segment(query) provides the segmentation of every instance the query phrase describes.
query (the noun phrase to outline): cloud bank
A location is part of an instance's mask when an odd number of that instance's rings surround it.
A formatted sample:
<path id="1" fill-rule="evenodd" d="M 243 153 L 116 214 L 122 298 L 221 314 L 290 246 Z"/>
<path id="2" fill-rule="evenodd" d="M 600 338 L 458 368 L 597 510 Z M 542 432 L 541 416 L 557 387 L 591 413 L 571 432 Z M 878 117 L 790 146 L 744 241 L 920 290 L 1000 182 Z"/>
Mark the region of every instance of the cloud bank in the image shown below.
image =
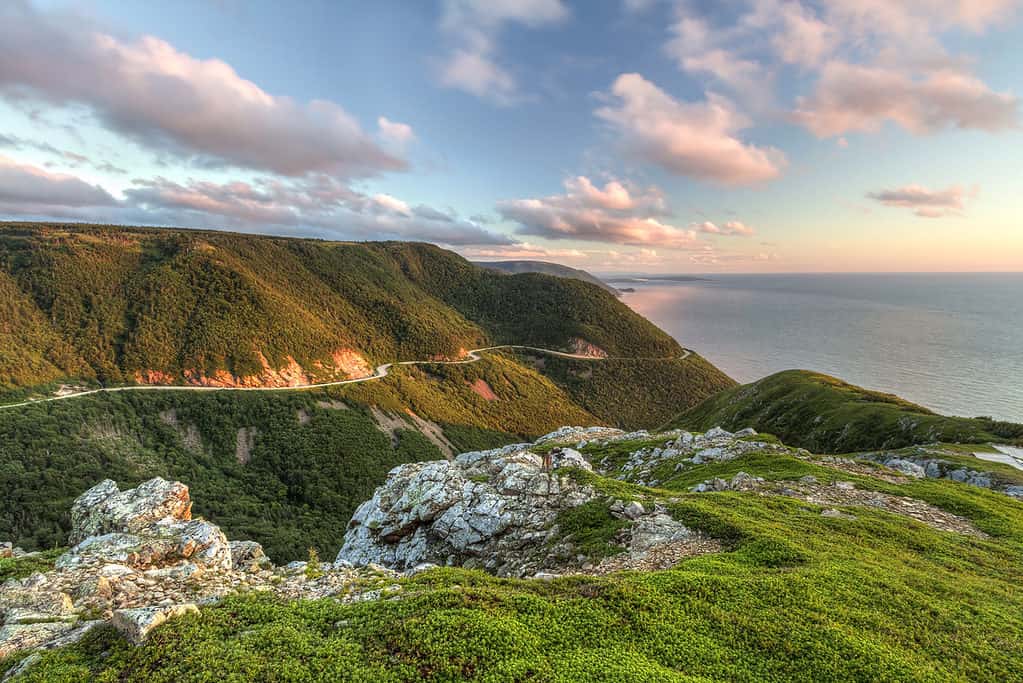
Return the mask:
<path id="1" fill-rule="evenodd" d="M 38 12 L 25 0 L 8 0 L 0 5 L 0 94 L 8 98 L 37 100 L 53 105 L 80 105 L 90 110 L 105 126 L 150 148 L 170 151 L 208 165 L 234 166 L 296 177 L 309 173 L 328 173 L 343 177 L 362 177 L 406 168 L 406 162 L 382 149 L 339 104 L 321 100 L 298 102 L 288 97 L 272 95 L 237 74 L 231 66 L 217 59 L 197 59 L 150 35 L 129 43 L 95 29 L 75 15 Z"/>

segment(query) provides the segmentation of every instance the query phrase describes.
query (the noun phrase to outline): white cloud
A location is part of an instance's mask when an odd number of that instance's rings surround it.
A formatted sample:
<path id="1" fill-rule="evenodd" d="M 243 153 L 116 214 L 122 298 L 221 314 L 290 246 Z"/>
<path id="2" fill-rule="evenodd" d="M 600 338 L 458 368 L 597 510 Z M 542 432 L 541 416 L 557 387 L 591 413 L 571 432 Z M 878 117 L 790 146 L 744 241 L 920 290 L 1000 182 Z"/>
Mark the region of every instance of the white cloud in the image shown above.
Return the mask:
<path id="1" fill-rule="evenodd" d="M 496 58 L 498 33 L 505 24 L 519 24 L 533 29 L 560 22 L 568 17 L 568 8 L 559 0 L 445 0 L 440 29 L 456 44 L 440 65 L 440 81 L 443 86 L 464 91 L 477 97 L 503 105 L 512 104 L 521 98 L 517 81 L 507 68 L 499 64 Z"/>
<path id="2" fill-rule="evenodd" d="M 640 75 L 635 73 L 618 76 L 611 91 L 619 99 L 617 103 L 599 108 L 596 115 L 610 124 L 620 134 L 625 150 L 633 156 L 658 165 L 671 172 L 725 185 L 746 185 L 764 182 L 778 177 L 787 162 L 782 152 L 772 147 L 760 147 L 742 142 L 735 134 L 750 124 L 728 99 L 710 93 L 704 102 L 679 102 Z"/>
<path id="3" fill-rule="evenodd" d="M 316 99 L 303 103 L 284 96 L 271 95 L 239 75 L 223 60 L 195 58 L 150 35 L 129 43 L 97 30 L 77 15 L 38 12 L 25 0 L 8 0 L 0 4 L 0 94 L 6 98 L 39 100 L 52 105 L 82 105 L 109 128 L 152 148 L 169 150 L 204 163 L 243 167 L 293 176 L 317 171 L 352 177 L 405 168 L 405 162 L 383 150 L 362 130 L 357 120 L 336 103 Z"/>
<path id="4" fill-rule="evenodd" d="M 712 29 L 705 20 L 682 13 L 670 29 L 673 36 L 664 47 L 666 54 L 677 62 L 680 69 L 689 73 L 707 75 L 717 82 L 729 88 L 732 92 L 760 108 L 765 108 L 770 101 L 773 76 L 760 62 L 742 57 L 737 49 L 726 47 L 731 41 L 733 31 Z"/>
<path id="5" fill-rule="evenodd" d="M 392 121 L 386 117 L 380 116 L 377 121 L 380 136 L 387 142 L 395 145 L 400 148 L 415 140 L 416 137 L 412 127 L 404 123 Z"/>
<path id="6" fill-rule="evenodd" d="M 866 196 L 887 206 L 911 209 L 918 216 L 930 218 L 935 218 L 953 215 L 960 215 L 965 207 L 966 199 L 976 195 L 978 189 L 967 190 L 959 186 L 955 186 L 940 190 L 933 190 L 914 184 L 900 188 L 869 193 Z"/>

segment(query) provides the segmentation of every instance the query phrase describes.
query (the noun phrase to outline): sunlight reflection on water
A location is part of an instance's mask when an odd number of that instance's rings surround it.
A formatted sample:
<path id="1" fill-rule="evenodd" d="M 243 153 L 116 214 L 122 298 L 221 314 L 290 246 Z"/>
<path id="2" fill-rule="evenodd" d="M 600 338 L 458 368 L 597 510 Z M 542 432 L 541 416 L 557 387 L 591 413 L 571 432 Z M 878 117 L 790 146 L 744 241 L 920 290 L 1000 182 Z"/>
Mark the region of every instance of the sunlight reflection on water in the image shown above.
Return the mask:
<path id="1" fill-rule="evenodd" d="M 623 295 L 623 301 L 740 381 L 747 382 L 784 369 L 801 368 L 824 372 L 873 389 L 893 392 L 943 413 L 987 416 L 1023 422 L 1023 274 L 844 274 L 812 275 L 709 276 L 707 281 L 630 283 L 637 291 Z"/>

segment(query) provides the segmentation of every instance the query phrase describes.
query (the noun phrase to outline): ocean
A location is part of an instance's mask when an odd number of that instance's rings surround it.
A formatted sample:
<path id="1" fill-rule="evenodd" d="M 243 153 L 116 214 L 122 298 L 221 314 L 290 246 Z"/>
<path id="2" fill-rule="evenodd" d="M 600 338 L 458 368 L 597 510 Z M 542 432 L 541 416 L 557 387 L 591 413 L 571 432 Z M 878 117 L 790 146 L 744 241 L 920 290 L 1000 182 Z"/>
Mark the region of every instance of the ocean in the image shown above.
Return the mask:
<path id="1" fill-rule="evenodd" d="M 616 286 L 636 288 L 621 300 L 744 384 L 784 369 L 800 368 L 822 372 L 871 389 L 894 393 L 941 413 L 966 416 L 986 416 L 1023 423 L 1023 273 L 986 273 L 982 274 L 853 274 L 707 275 L 698 280 L 607 279 Z"/>

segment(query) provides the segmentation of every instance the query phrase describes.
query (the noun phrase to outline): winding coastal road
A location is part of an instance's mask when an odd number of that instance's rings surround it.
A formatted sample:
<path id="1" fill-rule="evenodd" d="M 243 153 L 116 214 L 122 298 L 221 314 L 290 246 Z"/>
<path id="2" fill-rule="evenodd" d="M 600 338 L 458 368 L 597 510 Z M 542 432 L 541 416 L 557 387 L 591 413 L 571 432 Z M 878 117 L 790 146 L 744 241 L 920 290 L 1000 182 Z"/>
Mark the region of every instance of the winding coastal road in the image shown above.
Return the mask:
<path id="1" fill-rule="evenodd" d="M 81 397 L 101 393 L 132 391 L 293 391 L 343 385 L 382 379 L 388 375 L 393 366 L 420 365 L 467 364 L 482 360 L 480 353 L 503 349 L 523 349 L 569 359 L 592 361 L 617 360 L 683 360 L 689 357 L 692 352 L 685 348 L 680 356 L 660 358 L 626 357 L 601 357 L 582 355 L 523 345 L 497 345 L 468 351 L 464 360 L 447 361 L 427 360 L 399 361 L 382 364 L 376 367 L 374 374 L 358 378 L 311 384 L 273 387 L 237 387 L 186 385 L 135 385 L 99 388 L 57 396 L 26 401 L 0 406 L 1 410 Z"/>

